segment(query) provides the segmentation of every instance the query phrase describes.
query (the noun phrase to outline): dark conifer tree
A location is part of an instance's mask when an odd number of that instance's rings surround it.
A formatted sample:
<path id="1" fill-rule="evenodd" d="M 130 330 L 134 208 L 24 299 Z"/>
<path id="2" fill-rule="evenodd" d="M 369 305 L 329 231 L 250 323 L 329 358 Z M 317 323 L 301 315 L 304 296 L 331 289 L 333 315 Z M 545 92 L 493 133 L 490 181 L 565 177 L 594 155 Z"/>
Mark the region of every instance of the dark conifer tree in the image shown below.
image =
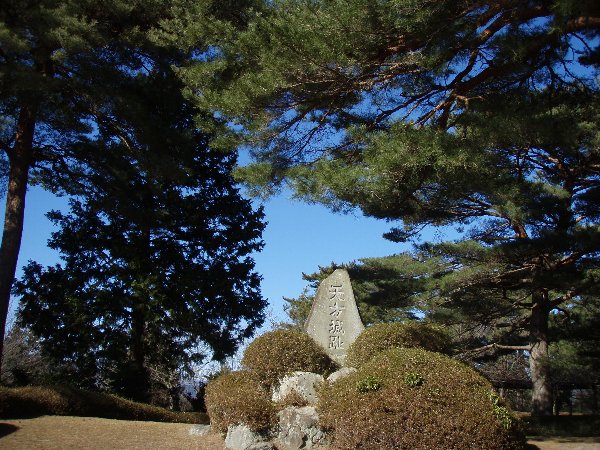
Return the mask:
<path id="1" fill-rule="evenodd" d="M 170 390 L 175 398 L 181 372 L 189 369 L 192 362 L 212 357 L 219 359 L 229 355 L 263 323 L 265 302 L 260 295 L 260 278 L 255 272 L 251 254 L 261 249 L 262 213 L 241 197 L 231 176 L 236 154 L 212 151 L 207 144 L 207 137 L 195 129 L 192 109 L 181 96 L 179 83 L 170 67 L 155 66 L 149 76 L 131 81 L 128 95 L 133 101 L 114 108 L 116 121 L 128 137 L 125 144 L 110 127 L 100 127 L 96 135 L 81 143 L 89 157 L 75 184 L 69 183 L 70 192 L 76 192 L 69 213 L 53 212 L 48 215 L 60 229 L 52 235 L 49 245 L 60 252 L 64 264 L 45 268 L 31 261 L 15 290 L 21 299 L 20 321 L 40 337 L 43 353 L 53 359 L 75 382 L 89 387 L 110 388 L 123 395 L 148 402 L 153 392 Z"/>
<path id="2" fill-rule="evenodd" d="M 1 354 L 11 289 L 20 248 L 27 186 L 33 183 L 54 190 L 57 181 L 76 180 L 81 166 L 86 164 L 88 147 L 77 145 L 99 127 L 109 128 L 125 142 L 128 134 L 115 119 L 115 109 L 124 104 L 132 105 L 133 99 L 128 97 L 131 81 L 142 78 L 157 63 L 168 61 L 173 55 L 188 56 L 179 50 L 175 39 L 166 42 L 156 37 L 162 23 L 178 16 L 180 11 L 195 12 L 197 2 L 182 0 L 157 1 L 151 0 L 109 0 L 100 2 L 93 0 L 3 0 L 0 4 L 0 136 L 0 175 L 3 185 L 0 191 L 6 193 L 6 205 L 0 253 L 0 350 Z"/>

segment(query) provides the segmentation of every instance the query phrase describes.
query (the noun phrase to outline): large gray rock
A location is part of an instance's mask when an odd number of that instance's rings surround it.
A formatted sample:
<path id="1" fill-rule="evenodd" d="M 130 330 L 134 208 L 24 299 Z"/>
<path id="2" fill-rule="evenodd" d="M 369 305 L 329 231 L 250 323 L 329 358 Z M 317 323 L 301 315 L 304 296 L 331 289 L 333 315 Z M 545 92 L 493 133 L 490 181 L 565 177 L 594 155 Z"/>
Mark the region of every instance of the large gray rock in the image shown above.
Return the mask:
<path id="1" fill-rule="evenodd" d="M 273 450 L 274 448 L 272 444 L 266 441 L 264 437 L 257 433 L 252 431 L 246 425 L 241 424 L 241 425 L 229 425 L 225 441 L 225 446 L 231 450 Z"/>
<path id="2" fill-rule="evenodd" d="M 279 421 L 279 432 L 277 438 L 277 447 L 286 450 L 312 449 L 322 448 L 327 445 L 327 437 L 318 424 L 319 419 L 315 407 L 311 406 L 303 407 L 288 407 L 278 413 Z"/>
<path id="3" fill-rule="evenodd" d="M 282 378 L 279 385 L 274 391 L 271 399 L 275 402 L 283 400 L 290 394 L 295 392 L 310 405 L 316 405 L 318 400 L 317 391 L 318 387 L 324 382 L 324 377 L 316 373 L 296 371 Z"/>
<path id="4" fill-rule="evenodd" d="M 337 269 L 319 285 L 309 316 L 305 324 L 305 330 L 316 342 L 322 346 L 330 357 L 341 365 L 344 363 L 349 346 L 353 343 L 364 328 L 356 304 L 348 272 L 342 269 Z"/>
<path id="5" fill-rule="evenodd" d="M 340 369 L 328 376 L 327 381 L 327 382 L 331 384 L 357 371 L 357 369 L 352 367 L 343 367 Z"/>

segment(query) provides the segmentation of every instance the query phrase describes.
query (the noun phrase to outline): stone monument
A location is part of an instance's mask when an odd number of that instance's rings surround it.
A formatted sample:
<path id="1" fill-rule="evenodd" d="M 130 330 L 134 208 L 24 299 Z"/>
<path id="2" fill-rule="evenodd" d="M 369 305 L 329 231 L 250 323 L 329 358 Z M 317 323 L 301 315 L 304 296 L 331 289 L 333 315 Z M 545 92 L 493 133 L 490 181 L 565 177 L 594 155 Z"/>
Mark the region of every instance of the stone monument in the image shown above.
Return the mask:
<path id="1" fill-rule="evenodd" d="M 336 269 L 331 275 L 320 283 L 309 315 L 305 325 L 305 330 L 317 343 L 323 347 L 328 355 L 339 364 L 343 365 L 349 347 L 363 330 L 364 326 L 360 318 L 356 304 L 348 272 L 342 269 Z"/>

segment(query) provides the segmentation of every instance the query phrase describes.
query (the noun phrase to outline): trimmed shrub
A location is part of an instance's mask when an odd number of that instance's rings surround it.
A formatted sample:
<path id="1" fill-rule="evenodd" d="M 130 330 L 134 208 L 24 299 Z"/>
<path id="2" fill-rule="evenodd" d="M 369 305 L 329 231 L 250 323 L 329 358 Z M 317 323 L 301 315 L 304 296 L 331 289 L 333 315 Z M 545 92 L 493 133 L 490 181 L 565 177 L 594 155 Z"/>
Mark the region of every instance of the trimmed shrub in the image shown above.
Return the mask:
<path id="1" fill-rule="evenodd" d="M 525 449 L 526 441 L 517 418 L 501 403 L 489 382 L 469 367 L 444 355 L 415 348 L 394 348 L 381 353 L 353 373 L 331 385 L 326 385 L 321 392 L 318 408 L 322 426 L 332 432 L 334 448 L 378 449 L 387 448 L 418 449 L 447 448 L 464 449 Z"/>
<path id="2" fill-rule="evenodd" d="M 247 371 L 227 372 L 210 381 L 206 387 L 205 402 L 211 425 L 217 430 L 224 433 L 230 425 L 244 424 L 254 431 L 263 432 L 274 426 L 276 416 L 275 409 L 269 390 L 260 382 L 254 374 Z"/>
<path id="3" fill-rule="evenodd" d="M 93 392 L 66 386 L 40 387 L 29 386 L 31 387 L 10 388 L 0 387 L 0 418 L 23 418 L 38 417 L 42 415 L 65 415 L 130 420 L 171 422 L 190 423 L 207 423 L 207 415 L 200 413 L 186 413 L 170 411 L 160 407 L 135 402 L 110 394 Z"/>
<path id="4" fill-rule="evenodd" d="M 378 353 L 391 348 L 410 348 L 414 347 L 421 348 L 434 352 L 449 353 L 450 349 L 450 338 L 448 334 L 438 327 L 416 322 L 408 323 L 382 323 L 373 325 L 365 329 L 358 337 L 354 343 L 350 346 L 346 360 L 346 365 L 353 367 L 358 367 L 367 362 Z"/>
<path id="5" fill-rule="evenodd" d="M 274 386 L 277 381 L 285 375 L 294 371 L 303 371 L 321 374 L 327 374 L 336 370 L 337 366 L 317 343 L 306 333 L 293 330 L 275 330 L 264 334 L 256 339 L 247 347 L 242 360 L 242 366 L 251 371 L 266 385 L 270 387 Z"/>

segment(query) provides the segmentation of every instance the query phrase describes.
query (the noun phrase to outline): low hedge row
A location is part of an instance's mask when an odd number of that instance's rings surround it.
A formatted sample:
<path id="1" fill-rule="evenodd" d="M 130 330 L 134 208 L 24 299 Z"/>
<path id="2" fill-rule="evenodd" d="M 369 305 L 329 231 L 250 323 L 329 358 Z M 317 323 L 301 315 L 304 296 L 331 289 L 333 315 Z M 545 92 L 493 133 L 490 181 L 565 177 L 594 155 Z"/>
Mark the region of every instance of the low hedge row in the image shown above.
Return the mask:
<path id="1" fill-rule="evenodd" d="M 135 402 L 110 394 L 93 392 L 66 386 L 58 386 L 46 387 L 30 386 L 15 388 L 0 387 L 0 418 L 29 418 L 44 415 L 61 415 L 108 418 L 113 419 L 185 423 L 208 423 L 208 415 L 201 413 L 192 413 L 176 412 L 155 406 Z"/>

